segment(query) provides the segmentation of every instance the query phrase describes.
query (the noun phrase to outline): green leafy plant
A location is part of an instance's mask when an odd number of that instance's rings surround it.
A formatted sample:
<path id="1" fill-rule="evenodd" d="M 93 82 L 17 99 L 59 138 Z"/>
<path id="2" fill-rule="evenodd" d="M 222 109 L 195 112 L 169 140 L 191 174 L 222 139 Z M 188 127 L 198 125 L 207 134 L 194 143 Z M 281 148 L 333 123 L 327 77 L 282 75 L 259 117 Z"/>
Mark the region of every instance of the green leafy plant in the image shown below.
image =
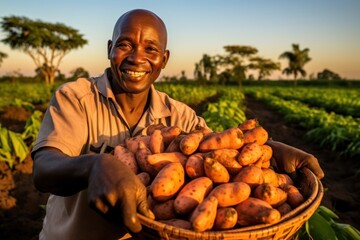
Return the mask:
<path id="1" fill-rule="evenodd" d="M 294 236 L 294 239 L 299 240 L 307 240 L 311 239 L 322 240 L 360 240 L 360 232 L 354 227 L 350 225 L 336 222 L 339 218 L 334 212 L 324 206 L 320 206 L 311 217 Z"/>

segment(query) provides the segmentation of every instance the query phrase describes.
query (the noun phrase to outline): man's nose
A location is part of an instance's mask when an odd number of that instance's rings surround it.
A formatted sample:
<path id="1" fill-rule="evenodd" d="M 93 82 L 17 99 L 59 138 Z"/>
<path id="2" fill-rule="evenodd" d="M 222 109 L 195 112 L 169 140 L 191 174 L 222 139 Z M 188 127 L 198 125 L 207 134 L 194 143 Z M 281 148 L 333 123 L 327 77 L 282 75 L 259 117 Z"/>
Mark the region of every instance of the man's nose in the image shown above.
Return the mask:
<path id="1" fill-rule="evenodd" d="M 144 50 L 138 48 L 134 48 L 130 53 L 128 57 L 128 59 L 129 61 L 134 63 L 135 64 L 139 64 L 145 62 L 145 54 Z"/>

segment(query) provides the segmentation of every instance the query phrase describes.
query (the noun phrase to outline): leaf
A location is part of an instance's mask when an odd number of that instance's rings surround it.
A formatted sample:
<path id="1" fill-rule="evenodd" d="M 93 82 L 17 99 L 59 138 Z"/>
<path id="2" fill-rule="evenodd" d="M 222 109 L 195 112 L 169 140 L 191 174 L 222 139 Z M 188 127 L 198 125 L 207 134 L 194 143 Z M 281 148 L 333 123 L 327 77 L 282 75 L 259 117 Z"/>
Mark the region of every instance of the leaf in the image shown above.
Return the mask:
<path id="1" fill-rule="evenodd" d="M 322 217 L 319 213 L 315 212 L 312 217 L 308 220 L 308 232 L 310 236 L 314 239 L 319 240 L 337 240 L 335 232 L 331 226 L 330 222 L 326 221 L 326 219 Z"/>
<path id="2" fill-rule="evenodd" d="M 9 131 L 9 138 L 10 136 L 12 146 L 16 156 L 19 157 L 20 162 L 22 162 L 26 157 L 29 151 L 29 150 L 24 142 L 21 137 L 21 135 L 11 131 Z"/>
<path id="3" fill-rule="evenodd" d="M 360 239 L 360 233 L 357 229 L 352 226 L 348 224 L 334 223 L 332 223 L 332 226 L 336 233 L 336 237 L 337 236 L 339 240 L 347 240 L 351 239 L 358 240 Z"/>
<path id="4" fill-rule="evenodd" d="M 333 211 L 328 208 L 324 206 L 319 206 L 319 208 L 317 210 L 318 213 L 329 221 L 331 221 L 333 219 L 339 219 L 338 215 L 336 215 Z"/>

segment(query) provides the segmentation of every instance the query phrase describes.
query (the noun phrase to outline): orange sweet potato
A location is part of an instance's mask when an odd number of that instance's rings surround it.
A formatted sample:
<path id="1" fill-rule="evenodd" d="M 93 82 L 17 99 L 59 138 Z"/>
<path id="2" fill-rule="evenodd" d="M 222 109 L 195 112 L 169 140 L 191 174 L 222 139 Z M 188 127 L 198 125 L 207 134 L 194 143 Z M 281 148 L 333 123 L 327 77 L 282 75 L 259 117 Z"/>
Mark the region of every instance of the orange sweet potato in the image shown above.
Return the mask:
<path id="1" fill-rule="evenodd" d="M 229 182 L 230 178 L 230 175 L 226 168 L 224 166 L 214 159 L 209 157 L 205 157 L 204 161 L 204 165 L 205 175 L 211 179 L 214 183 L 224 183 Z"/>
<path id="2" fill-rule="evenodd" d="M 160 129 L 167 127 L 164 124 L 160 123 L 156 124 L 153 124 L 149 125 L 146 129 L 146 135 L 150 136 L 151 135 L 152 135 L 155 130 L 162 130 Z"/>
<path id="3" fill-rule="evenodd" d="M 197 232 L 203 232 L 212 228 L 214 224 L 216 216 L 218 203 L 217 198 L 210 196 L 206 198 L 205 198 L 195 209 L 191 215 L 190 220 L 193 229 Z"/>
<path id="4" fill-rule="evenodd" d="M 242 168 L 239 172 L 232 180 L 234 182 L 242 182 L 246 183 L 253 189 L 259 185 L 263 183 L 263 174 L 262 169 L 256 166 L 252 165 L 251 166 L 247 166 Z"/>
<path id="5" fill-rule="evenodd" d="M 165 147 L 164 146 L 163 137 L 161 133 L 161 130 L 157 129 L 155 129 L 151 136 L 150 134 L 149 148 L 153 154 L 158 153 L 159 153 L 163 152 Z"/>
<path id="6" fill-rule="evenodd" d="M 213 184 L 213 183 L 210 178 L 206 177 L 200 177 L 195 179 L 194 179 L 187 183 L 185 185 L 180 191 L 177 195 L 175 199 L 174 206 L 175 210 L 178 214 L 183 215 L 187 214 L 193 211 L 198 204 L 203 201 L 204 197 L 212 190 Z"/>
<path id="7" fill-rule="evenodd" d="M 181 152 L 180 147 L 180 143 L 182 139 L 183 138 L 187 135 L 184 134 L 180 134 L 180 135 L 174 138 L 168 145 L 165 150 L 165 152 Z"/>
<path id="8" fill-rule="evenodd" d="M 156 220 L 169 220 L 177 217 L 177 215 L 174 209 L 174 199 L 170 199 L 166 201 L 165 202 L 155 203 L 152 209 L 153 212 Z"/>
<path id="9" fill-rule="evenodd" d="M 179 152 L 173 152 L 169 153 L 162 153 L 152 154 L 147 156 L 147 161 L 155 170 L 160 171 L 163 167 L 169 163 L 177 162 L 181 163 L 184 166 L 186 162 L 187 158 L 183 153 Z"/>
<path id="10" fill-rule="evenodd" d="M 234 206 L 245 200 L 250 196 L 251 190 L 250 186 L 248 184 L 241 182 L 229 182 L 231 183 L 226 183 L 218 185 L 210 192 L 208 196 L 213 196 L 217 198 L 219 207 L 227 207 Z"/>
<path id="11" fill-rule="evenodd" d="M 304 197 L 301 193 L 298 188 L 293 185 L 285 184 L 284 183 L 281 187 L 287 194 L 287 202 L 292 206 L 290 207 L 295 208 L 297 207 L 304 202 Z"/>
<path id="12" fill-rule="evenodd" d="M 163 138 L 164 145 L 167 147 L 170 143 L 172 141 L 178 136 L 180 135 L 182 131 L 179 127 L 175 126 L 167 126 L 169 127 L 162 128 L 161 131 Z"/>
<path id="13" fill-rule="evenodd" d="M 187 175 L 188 176 L 192 179 L 197 178 L 203 176 L 205 176 L 204 163 L 204 154 L 199 152 L 189 156 L 186 162 L 185 167 L 185 171 Z"/>
<path id="14" fill-rule="evenodd" d="M 185 181 L 185 174 L 183 166 L 178 162 L 170 163 L 163 167 L 156 176 L 153 181 L 151 185 L 151 193 L 153 198 L 157 201 L 163 202 L 175 196 L 183 185 Z"/>
<path id="15" fill-rule="evenodd" d="M 274 186 L 277 187 L 279 186 L 279 183 L 277 174 L 273 169 L 269 168 L 264 168 L 262 169 L 263 175 L 263 182 L 265 183 L 269 183 Z"/>
<path id="16" fill-rule="evenodd" d="M 251 143 L 248 143 L 243 146 L 237 159 L 240 165 L 245 166 L 249 165 L 254 163 L 261 157 L 262 153 L 260 145 L 255 142 Z"/>
<path id="17" fill-rule="evenodd" d="M 271 185 L 272 184 L 267 183 L 263 183 L 256 187 L 253 193 L 253 196 L 264 201 L 268 203 L 273 207 L 275 208 L 286 202 L 287 198 L 287 196 L 286 192 L 279 188 Z"/>
<path id="18" fill-rule="evenodd" d="M 237 205 L 235 208 L 238 214 L 238 223 L 241 225 L 246 226 L 266 223 L 269 224 L 274 224 L 280 220 L 281 216 L 279 211 L 271 207 L 271 205 L 264 201 L 253 197 L 249 197 L 249 198 Z"/>
<path id="19" fill-rule="evenodd" d="M 136 174 L 139 172 L 139 168 L 135 157 L 134 153 L 130 152 L 128 149 L 121 145 L 117 145 L 114 149 L 114 156 L 120 161 L 126 165 Z"/>
<path id="20" fill-rule="evenodd" d="M 244 136 L 242 132 L 239 128 L 235 127 L 236 128 L 230 128 L 225 130 L 221 132 L 213 133 L 208 134 L 199 145 L 199 151 L 202 152 L 206 152 L 218 149 L 225 149 L 223 148 L 232 149 L 237 149 L 241 148 L 244 143 Z"/>
<path id="21" fill-rule="evenodd" d="M 283 216 L 288 213 L 292 210 L 292 207 L 286 202 L 282 204 L 276 208 L 280 213 L 282 217 Z"/>
<path id="22" fill-rule="evenodd" d="M 152 154 L 150 150 L 145 144 L 144 142 L 140 141 L 139 142 L 138 148 L 135 154 L 136 160 L 141 171 L 143 171 L 149 173 L 151 177 L 154 177 L 158 172 L 158 171 L 154 169 L 152 165 L 148 163 L 147 158 L 147 156 Z"/>
<path id="23" fill-rule="evenodd" d="M 190 155 L 195 152 L 198 148 L 200 143 L 202 140 L 204 136 L 201 132 L 192 132 L 194 133 L 190 133 L 184 137 L 182 139 L 179 146 L 182 153 L 183 153 L 186 155 Z"/>
<path id="24" fill-rule="evenodd" d="M 270 161 L 271 158 L 273 153 L 272 149 L 269 145 L 265 144 L 264 145 L 260 145 L 260 146 L 262 153 L 261 157 L 260 158 L 262 162 L 265 162 Z"/>
<path id="25" fill-rule="evenodd" d="M 268 133 L 262 126 L 258 126 L 254 128 L 249 130 L 244 133 L 244 143 L 250 143 L 255 142 L 261 145 L 265 144 L 268 139 Z"/>
<path id="26" fill-rule="evenodd" d="M 149 148 L 150 136 L 142 135 L 138 135 L 140 136 L 130 137 L 125 139 L 125 147 L 131 152 L 136 153 L 136 152 L 138 148 L 140 140 L 141 141 Z"/>
<path id="27" fill-rule="evenodd" d="M 289 175 L 285 174 L 283 174 L 277 173 L 278 179 L 278 183 L 280 187 L 285 184 L 294 185 L 294 183 L 292 179 L 291 179 Z"/>
<path id="28" fill-rule="evenodd" d="M 232 207 L 219 207 L 217 210 L 217 212 L 214 224 L 213 229 L 220 230 L 224 230 L 233 228 L 236 225 L 238 217 L 237 211 Z"/>
<path id="29" fill-rule="evenodd" d="M 234 175 L 238 173 L 242 167 L 237 160 L 238 154 L 239 156 L 239 151 L 235 149 L 218 149 L 210 152 L 206 155 L 214 159 L 224 166 L 228 171 L 230 175 Z"/>
<path id="30" fill-rule="evenodd" d="M 258 124 L 259 124 L 257 119 L 248 119 L 244 122 L 239 124 L 238 127 L 241 130 L 245 133 L 245 132 L 254 128 L 258 126 Z"/>

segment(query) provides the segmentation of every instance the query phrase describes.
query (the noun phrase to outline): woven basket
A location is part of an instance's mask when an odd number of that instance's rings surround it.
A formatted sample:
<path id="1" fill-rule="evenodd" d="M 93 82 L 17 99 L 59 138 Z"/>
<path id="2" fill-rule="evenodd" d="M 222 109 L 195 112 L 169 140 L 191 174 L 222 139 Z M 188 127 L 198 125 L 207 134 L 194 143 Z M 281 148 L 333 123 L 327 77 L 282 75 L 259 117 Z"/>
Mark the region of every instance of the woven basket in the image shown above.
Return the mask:
<path id="1" fill-rule="evenodd" d="M 247 227 L 243 227 L 222 231 L 208 231 L 200 233 L 185 229 L 179 228 L 150 219 L 138 214 L 143 227 L 142 233 L 146 239 L 169 239 L 200 240 L 209 239 L 213 240 L 222 239 L 236 239 L 240 240 L 251 239 L 257 240 L 264 239 L 283 240 L 290 239 L 312 215 L 319 206 L 321 202 L 324 192 L 322 184 L 311 171 L 304 167 L 298 187 L 307 200 L 305 202 L 287 214 L 283 216 L 279 222 L 275 224 L 261 224 Z"/>

